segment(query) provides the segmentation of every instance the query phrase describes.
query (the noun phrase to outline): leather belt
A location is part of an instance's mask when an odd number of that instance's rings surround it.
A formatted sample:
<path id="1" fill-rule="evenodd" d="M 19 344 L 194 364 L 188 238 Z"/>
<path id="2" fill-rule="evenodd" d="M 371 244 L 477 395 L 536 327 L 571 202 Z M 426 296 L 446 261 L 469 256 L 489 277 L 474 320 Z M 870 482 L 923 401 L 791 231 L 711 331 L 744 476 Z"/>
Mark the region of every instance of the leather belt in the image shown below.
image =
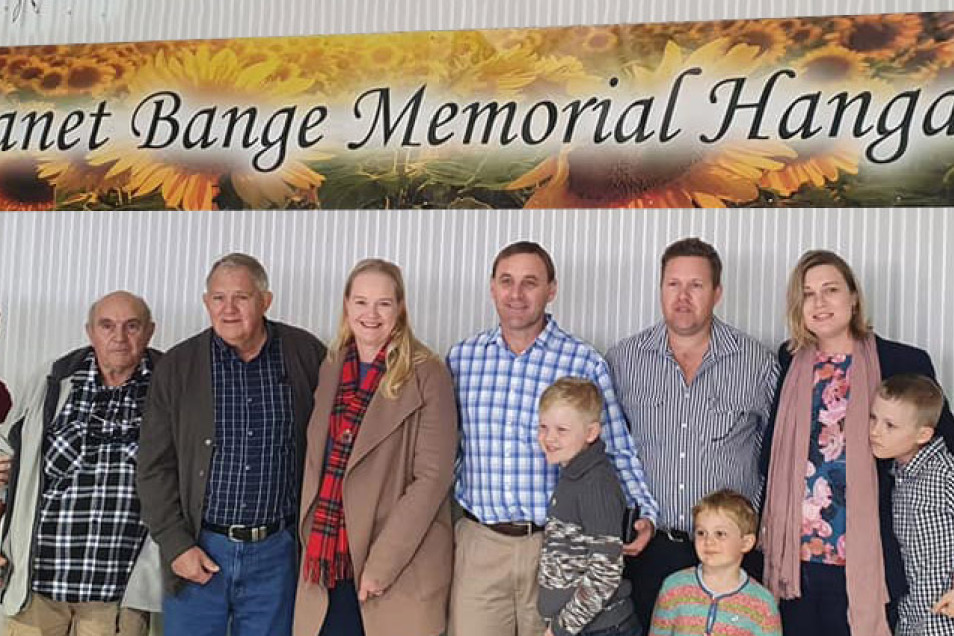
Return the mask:
<path id="1" fill-rule="evenodd" d="M 250 526 L 234 524 L 232 525 L 221 525 L 203 521 L 202 528 L 211 532 L 224 535 L 231 541 L 240 542 L 258 542 L 282 530 L 287 527 L 295 525 L 294 517 L 273 522 L 274 523 L 255 526 Z"/>
<path id="2" fill-rule="evenodd" d="M 543 531 L 543 527 L 531 522 L 518 522 L 490 524 L 481 522 L 478 518 L 464 508 L 463 517 L 480 524 L 489 529 L 495 532 L 506 536 L 513 537 L 529 536 L 535 533 Z"/>

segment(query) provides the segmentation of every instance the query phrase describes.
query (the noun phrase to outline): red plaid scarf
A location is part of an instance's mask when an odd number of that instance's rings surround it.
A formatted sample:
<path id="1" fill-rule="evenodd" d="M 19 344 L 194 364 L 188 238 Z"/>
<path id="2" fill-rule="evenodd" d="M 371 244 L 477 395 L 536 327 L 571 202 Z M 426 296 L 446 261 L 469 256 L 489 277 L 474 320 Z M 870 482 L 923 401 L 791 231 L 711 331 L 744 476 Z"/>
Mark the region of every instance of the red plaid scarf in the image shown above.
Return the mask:
<path id="1" fill-rule="evenodd" d="M 329 434 L 323 473 L 320 485 L 312 530 L 306 549 L 306 574 L 310 580 L 317 583 L 323 581 L 327 588 L 332 589 L 337 581 L 354 577 L 349 551 L 342 499 L 343 478 L 361 422 L 386 369 L 387 344 L 381 348 L 364 378 L 359 385 L 360 369 L 356 347 L 353 341 L 347 347 L 338 387 L 329 421 Z"/>

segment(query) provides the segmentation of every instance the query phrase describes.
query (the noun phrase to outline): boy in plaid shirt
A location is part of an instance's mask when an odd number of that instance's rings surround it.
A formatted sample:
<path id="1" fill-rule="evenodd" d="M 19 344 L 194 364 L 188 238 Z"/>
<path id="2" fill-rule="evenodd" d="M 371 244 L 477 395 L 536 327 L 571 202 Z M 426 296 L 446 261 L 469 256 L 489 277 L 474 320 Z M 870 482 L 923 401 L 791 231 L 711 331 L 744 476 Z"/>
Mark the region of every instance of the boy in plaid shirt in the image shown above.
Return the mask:
<path id="1" fill-rule="evenodd" d="M 903 374 L 890 377 L 879 386 L 870 414 L 870 439 L 872 451 L 878 459 L 894 459 L 893 526 L 901 548 L 909 591 L 899 602 L 896 636 L 954 636 L 954 544 L 951 540 L 951 530 L 954 526 L 954 459 L 941 438 L 933 435 L 945 401 L 942 390 L 926 376 Z"/>

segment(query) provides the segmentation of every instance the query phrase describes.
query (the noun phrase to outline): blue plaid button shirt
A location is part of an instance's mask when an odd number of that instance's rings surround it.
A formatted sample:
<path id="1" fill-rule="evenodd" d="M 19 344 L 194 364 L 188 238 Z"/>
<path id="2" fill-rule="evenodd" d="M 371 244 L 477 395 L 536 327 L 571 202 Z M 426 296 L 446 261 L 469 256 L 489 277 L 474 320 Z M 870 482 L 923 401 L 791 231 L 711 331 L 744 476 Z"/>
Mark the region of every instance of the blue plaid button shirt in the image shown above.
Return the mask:
<path id="1" fill-rule="evenodd" d="M 271 323 L 266 322 L 268 339 L 257 357 L 245 363 L 216 333 L 212 338 L 212 375 L 215 421 L 215 446 L 210 469 L 205 502 L 204 520 L 220 525 L 255 525 L 271 523 L 297 515 L 297 493 L 296 450 L 292 388 L 287 380 L 280 338 Z"/>
<path id="2" fill-rule="evenodd" d="M 557 481 L 558 467 L 547 465 L 537 439 L 539 397 L 548 386 L 563 376 L 586 377 L 601 389 L 605 401 L 602 436 L 608 453 L 617 469 L 629 506 L 638 501 L 642 515 L 655 521 L 659 507 L 645 484 L 643 470 L 614 391 L 606 363 L 594 348 L 560 329 L 551 316 L 547 315 L 545 328 L 530 347 L 520 355 L 513 354 L 504 340 L 500 328 L 480 333 L 452 347 L 446 359 L 454 379 L 460 414 L 461 442 L 457 460 L 455 495 L 461 505 L 485 524 L 531 521 L 539 525 L 545 524 L 548 503 Z"/>

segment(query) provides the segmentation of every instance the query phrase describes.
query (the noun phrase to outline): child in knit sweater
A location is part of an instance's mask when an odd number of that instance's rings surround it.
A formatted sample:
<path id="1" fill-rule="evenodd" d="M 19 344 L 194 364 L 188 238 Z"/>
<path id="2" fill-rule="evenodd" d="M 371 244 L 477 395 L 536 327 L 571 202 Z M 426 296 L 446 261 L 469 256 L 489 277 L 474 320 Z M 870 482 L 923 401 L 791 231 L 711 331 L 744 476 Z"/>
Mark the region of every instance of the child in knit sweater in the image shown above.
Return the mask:
<path id="1" fill-rule="evenodd" d="M 665 580 L 656 602 L 649 636 L 782 636 L 781 624 L 776 603 L 770 592 L 748 576 L 741 566 L 743 556 L 756 545 L 757 514 L 747 499 L 735 491 L 721 490 L 705 497 L 693 507 L 694 545 L 701 564 L 672 574 Z"/>

